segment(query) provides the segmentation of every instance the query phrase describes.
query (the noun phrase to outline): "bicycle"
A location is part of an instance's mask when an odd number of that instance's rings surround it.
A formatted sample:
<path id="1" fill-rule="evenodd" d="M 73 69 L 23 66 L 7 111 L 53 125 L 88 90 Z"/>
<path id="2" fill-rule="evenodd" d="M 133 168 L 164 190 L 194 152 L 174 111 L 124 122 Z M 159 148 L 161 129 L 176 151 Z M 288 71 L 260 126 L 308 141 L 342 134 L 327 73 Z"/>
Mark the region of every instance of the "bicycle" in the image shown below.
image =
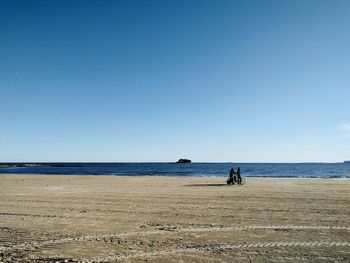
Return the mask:
<path id="1" fill-rule="evenodd" d="M 229 185 L 237 185 L 241 186 L 245 184 L 246 183 L 246 179 L 243 177 L 242 176 L 240 183 L 238 183 L 237 179 L 231 178 L 233 179 L 229 178 L 226 180 L 228 186 Z"/>

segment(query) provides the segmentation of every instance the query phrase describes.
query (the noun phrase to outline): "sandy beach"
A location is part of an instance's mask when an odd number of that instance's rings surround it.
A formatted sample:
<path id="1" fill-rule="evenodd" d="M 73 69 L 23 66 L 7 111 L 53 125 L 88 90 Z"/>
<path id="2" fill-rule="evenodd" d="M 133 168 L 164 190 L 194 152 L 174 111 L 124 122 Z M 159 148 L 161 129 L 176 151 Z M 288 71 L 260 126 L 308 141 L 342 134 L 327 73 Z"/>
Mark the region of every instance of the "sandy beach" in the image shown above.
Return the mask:
<path id="1" fill-rule="evenodd" d="M 226 186 L 224 178 L 145 177 L 79 176 L 0 175 L 0 262 L 74 262 L 78 261 L 111 262 L 299 262 L 350 262 L 350 180 L 284 179 L 248 179 L 245 186 Z"/>

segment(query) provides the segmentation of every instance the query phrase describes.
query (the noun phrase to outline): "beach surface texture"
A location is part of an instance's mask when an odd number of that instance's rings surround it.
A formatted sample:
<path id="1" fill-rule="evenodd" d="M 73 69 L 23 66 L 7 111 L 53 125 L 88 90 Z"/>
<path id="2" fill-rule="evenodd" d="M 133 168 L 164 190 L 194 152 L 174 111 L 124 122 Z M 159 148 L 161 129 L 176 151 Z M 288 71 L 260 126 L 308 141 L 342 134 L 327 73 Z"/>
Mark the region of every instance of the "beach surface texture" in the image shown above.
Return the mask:
<path id="1" fill-rule="evenodd" d="M 350 180 L 300 179 L 258 179 L 248 178 L 245 186 L 227 186 L 224 178 L 162 177 L 72 176 L 0 175 L 0 262 L 194 262 L 350 262 Z"/>

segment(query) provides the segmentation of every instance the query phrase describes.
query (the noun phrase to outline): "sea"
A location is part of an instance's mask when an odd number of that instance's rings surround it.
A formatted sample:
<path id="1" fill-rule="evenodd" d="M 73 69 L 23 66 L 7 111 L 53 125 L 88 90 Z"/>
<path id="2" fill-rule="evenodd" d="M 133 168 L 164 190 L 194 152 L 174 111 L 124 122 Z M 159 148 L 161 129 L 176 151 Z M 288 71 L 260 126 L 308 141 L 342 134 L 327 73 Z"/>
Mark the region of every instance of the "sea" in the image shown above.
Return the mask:
<path id="1" fill-rule="evenodd" d="M 227 177 L 231 168 L 237 169 L 240 166 L 242 177 L 291 178 L 321 178 L 328 179 L 335 178 L 350 179 L 350 163 L 186 163 L 179 164 L 175 163 L 40 163 L 42 166 L 0 168 L 0 174 L 42 174 L 51 175 L 55 174 L 64 175 L 94 175 L 99 176 L 103 175 L 118 176 L 176 176 L 209 177 Z M 0 163 L 0 167 L 7 165 L 13 166 L 15 163 Z"/>

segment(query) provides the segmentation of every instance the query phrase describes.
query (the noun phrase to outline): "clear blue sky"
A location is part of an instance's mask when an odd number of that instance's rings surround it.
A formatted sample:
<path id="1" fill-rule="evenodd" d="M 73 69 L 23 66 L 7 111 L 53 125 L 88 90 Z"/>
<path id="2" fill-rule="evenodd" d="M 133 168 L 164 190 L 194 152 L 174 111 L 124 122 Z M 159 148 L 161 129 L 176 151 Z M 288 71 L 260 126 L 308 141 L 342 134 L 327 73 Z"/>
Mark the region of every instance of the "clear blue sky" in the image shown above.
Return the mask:
<path id="1" fill-rule="evenodd" d="M 184 156 L 196 161 L 269 162 L 341 161 L 350 157 L 350 0 L 264 1 L 203 1 L 151 1 L 18 1 L 0 1 L 0 161 L 173 161 Z"/>

